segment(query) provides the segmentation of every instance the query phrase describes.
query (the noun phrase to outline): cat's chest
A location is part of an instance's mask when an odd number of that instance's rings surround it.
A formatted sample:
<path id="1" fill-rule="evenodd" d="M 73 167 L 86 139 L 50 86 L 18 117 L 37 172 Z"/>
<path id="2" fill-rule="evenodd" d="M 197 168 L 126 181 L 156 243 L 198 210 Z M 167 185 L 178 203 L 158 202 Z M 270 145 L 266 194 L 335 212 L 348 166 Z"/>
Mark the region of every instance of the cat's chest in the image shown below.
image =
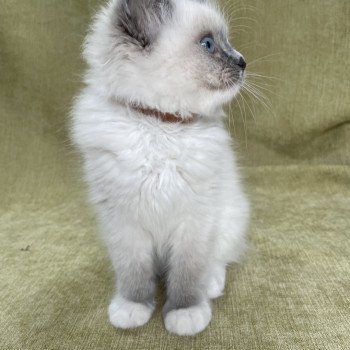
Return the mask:
<path id="1" fill-rule="evenodd" d="M 118 168 L 118 176 L 114 179 L 118 183 L 119 199 L 124 198 L 123 205 L 125 209 L 125 203 L 136 209 L 143 222 L 147 222 L 147 216 L 155 214 L 159 218 L 167 217 L 167 213 L 178 214 L 184 208 L 191 207 L 191 203 L 198 202 L 200 196 L 208 195 L 217 189 L 218 175 L 221 170 L 222 150 L 219 142 L 209 133 L 193 134 L 189 132 L 185 133 L 164 133 L 154 131 L 150 132 L 141 132 L 137 135 L 130 134 L 128 138 L 123 138 L 120 143 L 115 163 Z"/>
<path id="2" fill-rule="evenodd" d="M 141 181 L 152 181 L 157 182 L 159 186 L 185 177 L 194 181 L 200 181 L 213 175 L 218 169 L 224 151 L 223 140 L 226 136 L 222 131 L 214 129 L 206 130 L 176 130 L 172 132 L 163 132 L 160 130 L 150 128 L 150 130 L 141 129 L 130 131 L 129 135 L 125 134 L 120 138 L 119 148 L 117 151 L 118 166 L 120 166 L 122 171 L 128 172 L 132 172 L 138 175 Z"/>
<path id="3" fill-rule="evenodd" d="M 116 131 L 110 129 L 109 135 L 113 134 L 113 137 L 101 142 L 102 151 L 92 154 L 87 163 L 87 173 L 91 182 L 95 183 L 94 201 L 108 200 L 129 215 L 135 215 L 135 219 L 140 220 L 151 227 L 151 223 L 146 223 L 149 217 L 165 220 L 170 215 L 182 215 L 186 208 L 191 208 L 209 196 L 215 199 L 220 187 L 221 178 L 228 160 L 229 139 L 223 130 L 212 128 L 177 130 L 171 130 L 167 132 L 150 128 L 125 128 L 125 123 L 123 128 Z"/>

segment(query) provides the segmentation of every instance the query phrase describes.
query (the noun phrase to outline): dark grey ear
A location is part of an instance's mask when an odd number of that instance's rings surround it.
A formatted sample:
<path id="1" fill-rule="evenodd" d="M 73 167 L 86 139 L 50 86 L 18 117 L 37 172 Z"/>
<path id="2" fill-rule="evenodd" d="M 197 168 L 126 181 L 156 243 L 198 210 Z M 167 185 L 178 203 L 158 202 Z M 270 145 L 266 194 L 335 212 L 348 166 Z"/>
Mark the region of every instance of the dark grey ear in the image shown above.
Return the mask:
<path id="1" fill-rule="evenodd" d="M 134 39 L 142 46 L 145 47 L 151 44 L 156 38 L 161 26 L 167 19 L 171 18 L 173 6 L 171 0 L 121 0 L 117 8 L 117 26 L 123 30 L 125 34 Z"/>

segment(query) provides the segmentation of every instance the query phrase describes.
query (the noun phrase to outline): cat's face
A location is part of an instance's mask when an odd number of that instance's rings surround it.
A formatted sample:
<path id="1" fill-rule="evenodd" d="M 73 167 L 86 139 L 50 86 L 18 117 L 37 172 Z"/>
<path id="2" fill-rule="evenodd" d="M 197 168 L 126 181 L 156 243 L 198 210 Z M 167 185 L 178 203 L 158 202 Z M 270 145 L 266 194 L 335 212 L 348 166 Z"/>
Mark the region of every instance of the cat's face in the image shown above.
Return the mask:
<path id="1" fill-rule="evenodd" d="M 222 105 L 230 100 L 239 90 L 244 78 L 245 63 L 243 57 L 231 47 L 228 41 L 228 29 L 223 17 L 210 2 L 195 0 L 114 0 L 98 15 L 92 31 L 86 42 L 85 55 L 92 68 L 91 72 L 99 82 L 108 95 L 127 102 L 139 103 L 145 106 L 159 109 L 165 112 L 196 113 L 210 116 L 219 113 Z"/>

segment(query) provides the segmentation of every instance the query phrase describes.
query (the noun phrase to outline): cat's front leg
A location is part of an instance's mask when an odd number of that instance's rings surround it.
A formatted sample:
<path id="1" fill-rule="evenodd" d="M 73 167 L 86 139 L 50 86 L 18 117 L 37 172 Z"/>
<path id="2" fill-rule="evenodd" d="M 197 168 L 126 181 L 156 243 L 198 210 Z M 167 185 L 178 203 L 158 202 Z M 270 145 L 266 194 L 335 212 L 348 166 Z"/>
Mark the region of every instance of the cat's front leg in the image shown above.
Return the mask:
<path id="1" fill-rule="evenodd" d="M 154 310 L 155 282 L 155 275 L 153 251 L 152 243 L 150 238 L 137 223 L 133 223 L 122 221 L 117 223 L 113 220 L 104 235 L 117 277 L 117 292 L 110 304 L 108 312 L 110 321 L 113 326 L 124 329 L 138 327 L 143 325 L 148 322 Z"/>
<path id="2" fill-rule="evenodd" d="M 169 256 L 169 268 L 167 278 L 167 301 L 163 309 L 164 321 L 166 329 L 170 332 L 179 335 L 194 335 L 204 330 L 208 325 L 211 319 L 211 304 L 206 292 L 206 277 L 208 274 L 208 259 L 210 259 L 209 248 L 210 244 L 208 236 L 205 233 L 195 229 L 196 225 L 183 224 L 176 236 L 176 242 L 172 245 Z"/>

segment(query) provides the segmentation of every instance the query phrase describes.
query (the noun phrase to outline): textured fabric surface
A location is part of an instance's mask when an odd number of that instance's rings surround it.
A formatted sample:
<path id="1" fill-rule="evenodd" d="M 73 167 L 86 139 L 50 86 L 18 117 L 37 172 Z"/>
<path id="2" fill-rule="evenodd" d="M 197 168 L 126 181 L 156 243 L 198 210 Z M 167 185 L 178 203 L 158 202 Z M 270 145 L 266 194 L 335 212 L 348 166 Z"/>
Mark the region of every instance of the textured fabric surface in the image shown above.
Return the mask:
<path id="1" fill-rule="evenodd" d="M 248 192 L 253 205 L 253 216 L 249 231 L 250 249 L 242 264 L 230 267 L 225 296 L 214 302 L 214 315 L 210 327 L 194 338 L 181 338 L 165 333 L 160 311 L 164 298 L 160 290 L 158 308 L 150 324 L 133 332 L 116 330 L 108 324 L 106 310 L 114 285 L 112 270 L 104 249 L 98 239 L 94 215 L 85 203 L 84 189 L 80 182 L 77 159 L 68 142 L 67 121 L 72 98 L 79 87 L 83 66 L 79 55 L 81 43 L 89 20 L 101 1 L 95 0 L 27 0 L 0 0 L 0 342 L 0 349 L 42 350 L 51 349 L 235 349 L 290 350 L 313 349 L 345 350 L 350 348 L 350 100 L 350 3 L 346 0 L 307 2 L 299 0 L 272 1 L 247 0 L 223 1 L 227 11 L 233 15 L 234 42 L 247 59 L 250 71 L 270 78 L 251 77 L 253 84 L 259 84 L 269 100 L 260 103 L 245 95 L 248 105 L 233 103 L 229 125 L 236 140 Z"/>
<path id="2" fill-rule="evenodd" d="M 350 83 L 350 2 L 346 0 L 321 0 L 313 1 L 293 0 L 243 1 L 239 3 L 246 9 L 244 13 L 233 9 L 233 34 L 236 26 L 237 36 L 233 35 L 233 40 L 247 58 L 249 70 L 264 77 L 251 78 L 252 83 L 261 86 L 260 91 L 266 96 L 265 100 L 258 96 L 262 102 L 251 106 L 241 113 L 237 111 L 235 120 L 237 126 L 234 133 L 240 141 L 245 161 L 251 165 L 306 164 L 350 164 L 350 125 L 349 121 Z M 245 108 L 240 100 L 241 109 Z"/>

